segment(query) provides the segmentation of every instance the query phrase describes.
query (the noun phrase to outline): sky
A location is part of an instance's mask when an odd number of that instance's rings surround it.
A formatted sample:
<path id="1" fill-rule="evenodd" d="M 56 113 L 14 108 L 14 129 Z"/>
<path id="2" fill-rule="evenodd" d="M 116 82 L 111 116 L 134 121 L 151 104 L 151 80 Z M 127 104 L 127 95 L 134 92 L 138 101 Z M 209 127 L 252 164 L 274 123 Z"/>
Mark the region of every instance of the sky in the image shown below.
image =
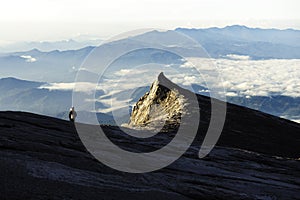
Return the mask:
<path id="1" fill-rule="evenodd" d="M 0 37 L 0 44 L 21 41 L 44 41 L 59 40 L 73 38 L 82 35 L 87 35 L 98 36 L 106 39 L 124 32 L 142 28 L 150 28 L 173 29 L 177 27 L 197 28 L 212 27 L 212 26 L 223 27 L 227 25 L 239 24 L 251 27 L 272 28 L 278 28 L 282 29 L 289 28 L 300 29 L 300 1 L 294 0 L 247 0 L 243 1 L 237 0 L 228 0 L 224 1 L 220 0 L 109 0 L 107 1 L 99 0 L 12 0 L 8 1 L 0 0 L 0 22 L 1 26 Z"/>

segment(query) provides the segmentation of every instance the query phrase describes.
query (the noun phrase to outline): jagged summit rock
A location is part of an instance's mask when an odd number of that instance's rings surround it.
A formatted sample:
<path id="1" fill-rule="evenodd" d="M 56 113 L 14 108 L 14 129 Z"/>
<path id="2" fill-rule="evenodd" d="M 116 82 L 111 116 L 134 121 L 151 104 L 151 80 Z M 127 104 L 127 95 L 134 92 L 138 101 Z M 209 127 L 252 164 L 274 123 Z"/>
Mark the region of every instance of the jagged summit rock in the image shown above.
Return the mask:
<path id="1" fill-rule="evenodd" d="M 140 98 L 133 108 L 129 124 L 131 126 L 149 126 L 153 127 L 162 126 L 165 124 L 172 124 L 176 126 L 180 124 L 181 115 L 185 114 L 186 100 L 184 96 L 178 92 L 179 87 L 166 78 L 162 72 L 158 75 L 158 79 L 154 81 L 150 89 L 150 91 Z"/>
<path id="2" fill-rule="evenodd" d="M 133 109 L 129 124 L 130 128 L 138 129 L 141 127 L 146 129 L 149 127 L 162 132 L 170 132 L 179 130 L 183 125 L 185 132 L 189 133 L 192 127 L 197 129 L 197 137 L 195 140 L 200 146 L 207 133 L 212 117 L 212 101 L 216 104 L 226 104 L 226 117 L 222 132 L 217 144 L 218 145 L 243 149 L 266 154 L 292 158 L 299 158 L 299 124 L 264 113 L 255 110 L 225 102 L 205 96 L 194 93 L 177 85 L 165 77 L 163 73 L 160 73 L 157 80 L 151 86 L 150 91 L 140 98 Z"/>

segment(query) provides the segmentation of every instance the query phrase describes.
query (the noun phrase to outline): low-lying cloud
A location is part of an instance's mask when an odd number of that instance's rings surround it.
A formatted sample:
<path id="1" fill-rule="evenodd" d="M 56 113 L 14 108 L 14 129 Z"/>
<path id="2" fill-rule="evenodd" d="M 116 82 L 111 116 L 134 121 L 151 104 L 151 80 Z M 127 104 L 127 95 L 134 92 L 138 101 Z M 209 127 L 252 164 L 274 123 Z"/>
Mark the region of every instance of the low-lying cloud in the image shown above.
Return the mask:
<path id="1" fill-rule="evenodd" d="M 19 56 L 24 59 L 25 59 L 26 62 L 30 62 L 30 63 L 38 61 L 37 60 L 37 59 L 29 55 L 21 55 L 23 56 Z"/>
<path id="2" fill-rule="evenodd" d="M 177 71 L 170 71 L 166 73 L 167 77 L 176 83 L 184 86 L 188 86 L 192 84 L 198 84 L 205 87 L 208 82 L 215 87 L 218 88 L 224 87 L 228 96 L 233 96 L 237 95 L 242 96 L 259 96 L 282 95 L 294 97 L 300 97 L 300 59 L 283 59 L 261 60 L 239 60 L 217 59 L 200 59 L 193 59 L 193 64 L 198 70 L 199 74 L 189 73 L 181 73 Z M 156 78 L 160 71 L 161 70 L 155 70 L 149 69 L 136 70 L 128 69 L 121 69 L 113 74 L 117 76 L 106 79 L 99 84 L 84 82 L 76 83 L 76 88 L 77 90 L 85 92 L 93 91 L 96 87 L 103 90 L 107 93 L 112 93 L 115 91 L 121 91 L 151 84 Z M 75 83 L 52 83 L 39 87 L 51 90 L 73 90 Z M 217 70 L 223 81 L 215 80 L 206 74 L 212 73 L 216 73 Z M 214 69 L 206 67 L 212 63 L 216 64 Z"/>
<path id="3" fill-rule="evenodd" d="M 176 83 L 187 88 L 193 84 L 197 84 L 204 87 L 210 85 L 216 88 L 225 88 L 225 95 L 229 97 L 240 96 L 247 98 L 254 96 L 260 96 L 283 95 L 293 97 L 300 97 L 300 59 L 277 59 L 265 60 L 227 59 L 190 58 L 185 65 L 178 66 L 177 70 L 172 67 L 158 68 L 128 69 L 126 68 L 115 71 L 104 79 L 98 84 L 86 82 L 74 83 L 53 83 L 41 86 L 40 88 L 52 90 L 71 90 L 75 87 L 77 91 L 90 93 L 96 89 L 103 90 L 105 94 L 102 98 L 96 100 L 108 106 L 109 101 L 104 98 L 113 98 L 114 94 L 126 90 L 144 86 L 150 86 L 160 72 L 164 71 L 166 76 L 171 80 Z M 113 99 L 113 104 L 119 108 L 126 106 L 126 101 L 123 100 Z M 222 79 L 216 79 L 215 74 L 219 74 Z M 193 72 L 193 67 L 197 68 L 197 73 Z M 109 108 L 101 111 L 113 111 Z M 210 76 L 212 73 L 214 76 Z"/>
<path id="4" fill-rule="evenodd" d="M 71 91 L 74 89 L 76 90 L 74 91 L 81 92 L 90 93 L 94 91 L 96 89 L 98 89 L 97 84 L 86 82 L 79 82 L 75 83 L 51 83 L 40 86 L 39 89 L 57 90 Z"/>
<path id="5" fill-rule="evenodd" d="M 294 97 L 300 97 L 300 59 L 283 59 L 261 60 L 235 60 L 219 59 L 215 59 L 214 61 L 218 67 L 219 72 L 225 82 L 230 83 L 225 85 L 226 91 L 237 91 L 240 95 L 244 96 L 248 95 L 253 96 L 269 96 L 275 94 L 280 95 L 284 95 Z"/>
<path id="6" fill-rule="evenodd" d="M 233 54 L 229 54 L 225 56 L 229 59 L 238 60 L 250 60 L 251 57 L 247 55 L 239 55 Z"/>

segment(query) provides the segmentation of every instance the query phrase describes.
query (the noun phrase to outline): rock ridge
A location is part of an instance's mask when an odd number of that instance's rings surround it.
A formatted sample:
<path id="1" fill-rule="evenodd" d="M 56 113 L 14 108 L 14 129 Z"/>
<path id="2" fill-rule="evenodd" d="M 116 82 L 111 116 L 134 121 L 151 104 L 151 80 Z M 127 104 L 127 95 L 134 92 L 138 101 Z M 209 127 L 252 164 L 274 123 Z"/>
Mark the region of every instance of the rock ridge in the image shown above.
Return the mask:
<path id="1" fill-rule="evenodd" d="M 148 126 L 153 127 L 162 126 L 168 124 L 179 125 L 182 115 L 185 114 L 186 102 L 186 98 L 179 92 L 178 87 L 166 78 L 163 73 L 160 73 L 157 80 L 153 82 L 149 91 L 145 95 L 140 98 L 133 108 L 129 124 L 131 126 L 138 126 L 143 127 Z"/>

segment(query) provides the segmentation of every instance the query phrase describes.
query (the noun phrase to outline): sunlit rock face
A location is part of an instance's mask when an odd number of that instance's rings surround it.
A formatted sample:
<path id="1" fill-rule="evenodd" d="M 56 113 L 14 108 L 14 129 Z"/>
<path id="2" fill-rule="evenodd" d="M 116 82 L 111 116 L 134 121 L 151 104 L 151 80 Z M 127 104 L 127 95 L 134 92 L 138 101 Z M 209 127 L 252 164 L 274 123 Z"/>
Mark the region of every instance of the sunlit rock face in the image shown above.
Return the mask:
<path id="1" fill-rule="evenodd" d="M 180 120 L 183 114 L 185 114 L 186 100 L 183 95 L 181 95 L 175 87 L 172 87 L 173 85 L 161 72 L 157 80 L 153 82 L 149 92 L 142 96 L 133 108 L 129 124 L 131 126 L 137 126 L 144 127 L 148 126 L 151 127 L 162 126 L 165 124 L 180 124 Z"/>

